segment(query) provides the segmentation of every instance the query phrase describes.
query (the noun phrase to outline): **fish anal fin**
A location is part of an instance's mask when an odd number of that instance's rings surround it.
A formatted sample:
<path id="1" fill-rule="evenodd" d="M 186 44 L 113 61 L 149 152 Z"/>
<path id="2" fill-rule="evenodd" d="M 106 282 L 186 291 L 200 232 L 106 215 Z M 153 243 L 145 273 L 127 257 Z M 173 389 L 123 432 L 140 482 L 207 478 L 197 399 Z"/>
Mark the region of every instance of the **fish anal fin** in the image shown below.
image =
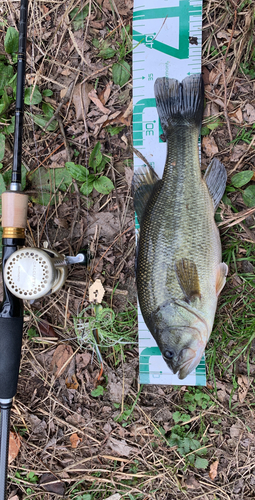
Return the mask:
<path id="1" fill-rule="evenodd" d="M 155 186 L 160 180 L 158 176 L 154 171 L 152 167 L 151 168 L 147 167 L 141 167 L 135 171 L 132 183 L 132 194 L 133 194 L 135 210 L 137 214 L 139 224 L 140 224 L 148 202 L 155 187 Z"/>
<path id="2" fill-rule="evenodd" d="M 188 302 L 192 302 L 197 298 L 201 299 L 201 295 L 200 286 L 197 268 L 196 264 L 192 261 L 188 259 L 184 258 L 175 263 L 175 270 L 178 281 L 181 288 L 184 294 L 185 298 Z"/>
<path id="3" fill-rule="evenodd" d="M 227 264 L 223 263 L 221 263 L 217 266 L 216 283 L 216 296 L 218 297 L 220 293 L 225 285 L 226 281 L 226 277 L 228 273 L 228 268 Z"/>
<path id="4" fill-rule="evenodd" d="M 203 178 L 206 183 L 208 190 L 213 202 L 214 210 L 216 210 L 224 193 L 226 186 L 227 175 L 226 170 L 223 164 L 216 158 L 214 158 L 209 165 L 207 169 Z"/>

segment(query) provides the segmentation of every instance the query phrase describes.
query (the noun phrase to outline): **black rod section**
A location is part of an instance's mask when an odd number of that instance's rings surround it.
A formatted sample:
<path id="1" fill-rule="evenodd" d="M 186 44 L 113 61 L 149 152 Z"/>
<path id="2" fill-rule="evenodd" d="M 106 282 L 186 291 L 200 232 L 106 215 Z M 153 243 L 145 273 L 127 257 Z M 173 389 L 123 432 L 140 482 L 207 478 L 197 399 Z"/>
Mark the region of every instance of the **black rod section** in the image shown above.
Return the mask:
<path id="1" fill-rule="evenodd" d="M 3 280 L 4 295 L 2 304 L 0 308 L 0 424 L 0 500 L 6 500 L 7 490 L 8 463 L 9 443 L 10 421 L 10 415 L 12 403 L 12 398 L 16 395 L 21 353 L 23 326 L 23 302 L 12 294 L 7 288 Z M 19 48 L 18 54 L 17 77 L 14 141 L 13 162 L 12 175 L 10 191 L 13 191 L 12 196 L 23 196 L 13 192 L 21 190 L 21 164 L 22 144 L 24 101 L 26 54 L 27 24 L 28 10 L 28 0 L 21 0 L 20 11 Z M 14 228 L 8 228 L 13 230 L 13 237 L 3 237 L 2 271 L 4 271 L 6 261 L 11 254 L 16 251 L 19 245 L 24 245 L 24 237 L 19 237 Z"/>
<path id="2" fill-rule="evenodd" d="M 10 420 L 11 405 L 11 401 L 6 401 L 2 400 L 0 403 L 1 414 L 0 417 L 0 452 L 1 456 L 0 479 L 0 500 L 6 500 L 6 490 L 7 480 L 8 466 L 9 444 Z"/>
<path id="3" fill-rule="evenodd" d="M 14 140 L 13 163 L 11 185 L 10 189 L 18 192 L 21 188 L 21 164 L 22 142 L 23 116 L 24 112 L 24 100 L 25 78 L 26 56 L 27 25 L 28 7 L 28 0 L 21 0 L 20 11 L 19 47 L 18 52 L 17 75 L 17 85 L 16 100 L 15 121 Z"/>

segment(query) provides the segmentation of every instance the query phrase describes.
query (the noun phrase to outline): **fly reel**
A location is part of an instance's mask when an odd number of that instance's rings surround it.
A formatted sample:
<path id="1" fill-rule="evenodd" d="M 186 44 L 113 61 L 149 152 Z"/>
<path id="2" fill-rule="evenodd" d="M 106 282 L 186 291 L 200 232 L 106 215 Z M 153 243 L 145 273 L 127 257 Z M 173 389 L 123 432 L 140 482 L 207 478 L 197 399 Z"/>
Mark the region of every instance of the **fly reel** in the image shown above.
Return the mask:
<path id="1" fill-rule="evenodd" d="M 64 285 L 67 275 L 67 264 L 84 264 L 86 260 L 86 255 L 81 253 L 74 257 L 64 256 L 52 250 L 42 250 L 34 248 L 24 248 L 16 251 L 10 256 L 6 262 L 4 270 L 4 280 L 7 287 L 13 295 L 21 299 L 25 299 L 33 301 L 43 296 L 57 292 Z"/>

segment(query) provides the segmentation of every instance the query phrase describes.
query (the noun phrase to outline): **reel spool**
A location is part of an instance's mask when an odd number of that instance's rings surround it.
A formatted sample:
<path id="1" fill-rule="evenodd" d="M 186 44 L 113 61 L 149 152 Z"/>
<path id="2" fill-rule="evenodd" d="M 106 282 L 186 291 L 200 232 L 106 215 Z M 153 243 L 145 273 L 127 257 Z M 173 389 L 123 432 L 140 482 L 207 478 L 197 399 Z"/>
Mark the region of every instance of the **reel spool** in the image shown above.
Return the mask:
<path id="1" fill-rule="evenodd" d="M 11 255 L 6 263 L 4 271 L 4 280 L 7 287 L 13 295 L 21 299 L 35 300 L 47 294 L 55 293 L 64 285 L 67 275 L 67 264 L 64 256 L 54 251 L 47 251 L 34 248 L 26 248 L 18 250 Z"/>

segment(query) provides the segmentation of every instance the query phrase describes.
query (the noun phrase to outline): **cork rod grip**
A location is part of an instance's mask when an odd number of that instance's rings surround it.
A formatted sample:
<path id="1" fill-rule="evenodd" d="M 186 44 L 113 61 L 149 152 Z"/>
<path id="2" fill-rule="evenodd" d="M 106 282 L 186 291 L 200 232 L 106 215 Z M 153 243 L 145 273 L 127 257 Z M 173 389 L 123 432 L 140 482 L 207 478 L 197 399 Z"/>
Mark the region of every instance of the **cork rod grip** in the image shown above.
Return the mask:
<path id="1" fill-rule="evenodd" d="M 25 229 L 27 221 L 27 216 L 28 196 L 22 193 L 11 191 L 7 191 L 2 194 L 2 228 L 19 228 Z"/>

